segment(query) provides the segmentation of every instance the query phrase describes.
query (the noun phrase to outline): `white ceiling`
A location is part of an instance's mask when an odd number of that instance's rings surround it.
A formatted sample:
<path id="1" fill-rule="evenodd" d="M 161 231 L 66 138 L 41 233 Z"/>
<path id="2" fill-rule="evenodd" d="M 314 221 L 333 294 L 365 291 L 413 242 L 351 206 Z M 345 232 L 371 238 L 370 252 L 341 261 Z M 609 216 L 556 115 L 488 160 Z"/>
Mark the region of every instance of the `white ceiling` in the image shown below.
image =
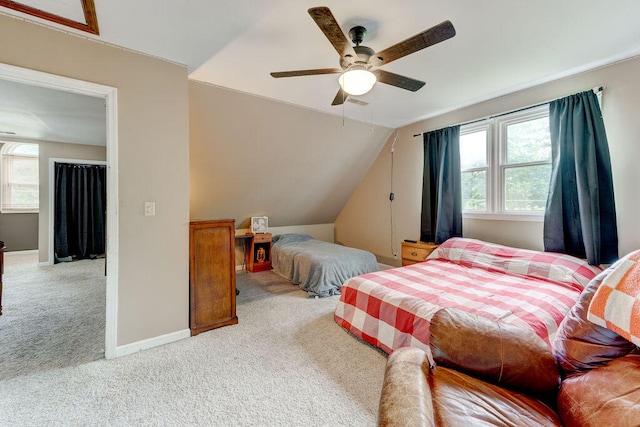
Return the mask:
<path id="1" fill-rule="evenodd" d="M 86 96 L 75 93 L 51 89 L 43 87 L 18 83 L 0 79 L 0 140 L 28 139 L 102 146 L 106 145 L 106 120 L 105 99 Z"/>
<path id="2" fill-rule="evenodd" d="M 135 0 L 95 0 L 100 32 L 99 37 L 65 27 L 70 32 L 186 65 L 191 79 L 332 114 L 394 128 L 521 89 L 640 54 L 640 2 L 636 0 L 597 1 L 565 0 L 512 1 L 504 0 L 411 0 L 391 2 L 383 0 L 318 1 L 300 0 Z M 455 37 L 383 66 L 382 69 L 428 82 L 416 93 L 378 83 L 370 93 L 358 98 L 370 103 L 366 107 L 347 102 L 344 106 L 330 106 L 338 89 L 337 74 L 275 79 L 268 74 L 275 71 L 338 67 L 338 55 L 307 12 L 308 7 L 329 6 L 345 34 L 355 25 L 364 25 L 369 30 L 363 44 L 379 51 L 448 19 L 457 28 Z M 0 7 L 0 12 L 38 21 L 34 18 Z M 30 0 L 35 4 L 47 5 L 47 0 Z M 62 26 L 39 20 L 46 25 Z"/>

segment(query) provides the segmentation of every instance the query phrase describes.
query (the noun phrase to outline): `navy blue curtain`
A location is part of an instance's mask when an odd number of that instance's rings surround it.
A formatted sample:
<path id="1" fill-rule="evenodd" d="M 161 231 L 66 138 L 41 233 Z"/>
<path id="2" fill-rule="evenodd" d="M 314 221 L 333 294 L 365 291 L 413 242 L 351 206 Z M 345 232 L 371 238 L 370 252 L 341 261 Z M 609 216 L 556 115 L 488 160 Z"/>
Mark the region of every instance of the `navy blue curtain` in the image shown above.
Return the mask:
<path id="1" fill-rule="evenodd" d="M 597 97 L 591 90 L 550 102 L 549 113 L 552 150 L 552 172 L 544 222 L 544 247 L 546 251 L 561 252 L 587 259 L 590 265 L 613 263 L 618 257 L 618 241 L 614 195 L 609 149 L 603 121 Z"/>
<path id="2" fill-rule="evenodd" d="M 88 165 L 55 163 L 54 250 L 57 258 L 75 257 L 79 259 L 88 258 L 105 253 L 105 244 L 106 224 L 105 220 L 106 208 L 106 168 L 102 165 Z"/>
<path id="3" fill-rule="evenodd" d="M 420 241 L 441 243 L 451 237 L 462 237 L 462 206 L 459 138 L 460 140 L 460 125 L 446 128 L 423 134 L 424 155 L 423 191 L 422 204 Z"/>

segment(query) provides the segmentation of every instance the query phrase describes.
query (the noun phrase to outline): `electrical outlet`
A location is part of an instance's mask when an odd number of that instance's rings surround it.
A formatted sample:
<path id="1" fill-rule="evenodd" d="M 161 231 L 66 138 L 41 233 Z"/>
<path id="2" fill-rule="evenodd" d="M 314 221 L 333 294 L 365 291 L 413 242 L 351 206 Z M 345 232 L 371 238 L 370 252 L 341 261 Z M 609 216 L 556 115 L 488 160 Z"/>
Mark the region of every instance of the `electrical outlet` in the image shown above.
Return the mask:
<path id="1" fill-rule="evenodd" d="M 397 260 L 398 258 L 398 256 L 395 252 L 393 255 L 394 260 Z"/>
<path id="2" fill-rule="evenodd" d="M 155 202 L 145 202 L 144 205 L 144 212 L 145 216 L 155 216 Z"/>

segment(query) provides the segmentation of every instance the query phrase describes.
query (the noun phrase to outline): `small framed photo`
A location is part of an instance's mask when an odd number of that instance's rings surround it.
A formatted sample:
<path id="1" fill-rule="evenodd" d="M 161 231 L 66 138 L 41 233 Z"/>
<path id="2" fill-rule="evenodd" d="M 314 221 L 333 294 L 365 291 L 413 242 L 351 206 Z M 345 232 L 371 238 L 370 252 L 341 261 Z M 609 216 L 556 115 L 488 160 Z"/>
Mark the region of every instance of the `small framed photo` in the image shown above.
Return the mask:
<path id="1" fill-rule="evenodd" d="M 267 233 L 268 231 L 268 217 L 264 216 L 262 217 L 251 217 L 251 233 L 256 234 L 260 234 Z"/>

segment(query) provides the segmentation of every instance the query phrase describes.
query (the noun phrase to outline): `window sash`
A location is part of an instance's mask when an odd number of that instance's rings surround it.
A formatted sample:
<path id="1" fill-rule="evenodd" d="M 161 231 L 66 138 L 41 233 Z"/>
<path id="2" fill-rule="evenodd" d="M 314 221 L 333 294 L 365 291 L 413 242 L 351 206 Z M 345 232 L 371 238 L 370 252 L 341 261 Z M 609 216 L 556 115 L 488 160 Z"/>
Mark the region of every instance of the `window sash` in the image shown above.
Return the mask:
<path id="1" fill-rule="evenodd" d="M 525 164 L 520 164 L 515 166 L 511 165 L 502 167 L 502 182 L 505 188 L 501 195 L 501 212 L 513 213 L 526 212 L 532 214 L 542 214 L 545 210 L 549 179 L 551 171 L 551 162 L 532 162 Z M 539 170 L 541 166 L 549 166 L 548 171 L 549 175 L 545 183 L 547 185 L 539 186 L 534 185 L 531 187 L 524 187 L 530 192 L 539 193 L 537 198 L 522 198 L 520 202 L 527 202 L 543 208 L 523 208 L 517 209 L 508 207 L 508 204 L 514 204 L 516 199 L 513 199 L 514 193 L 509 191 L 508 187 L 509 183 L 507 180 L 507 173 L 510 172 L 535 169 Z M 538 203 L 534 203 L 537 199 Z"/>
<path id="2" fill-rule="evenodd" d="M 489 119 L 481 123 L 469 125 L 463 125 L 461 129 L 461 136 L 486 131 L 487 167 L 461 169 L 461 173 L 486 170 L 486 209 L 463 209 L 463 216 L 472 217 L 477 214 L 481 217 L 488 217 L 495 215 L 502 218 L 511 217 L 515 219 L 526 219 L 532 216 L 541 218 L 545 210 L 524 210 L 508 209 L 507 203 L 508 199 L 506 177 L 507 171 L 517 168 L 528 168 L 551 164 L 550 151 L 548 159 L 525 162 L 507 163 L 507 146 L 508 126 L 540 119 L 548 116 L 548 104 Z M 465 204 L 465 199 L 463 199 L 463 207 Z M 515 218 L 520 215 L 523 218 Z"/>
<path id="3" fill-rule="evenodd" d="M 461 130 L 461 137 L 465 135 L 484 132 L 486 140 L 485 145 L 486 152 L 485 156 L 486 160 L 486 166 L 480 167 L 461 169 L 461 173 L 470 172 L 485 171 L 486 186 L 485 191 L 486 196 L 484 209 L 463 209 L 463 214 L 468 212 L 479 213 L 488 213 L 493 210 L 492 201 L 493 178 L 492 165 L 494 162 L 492 159 L 492 151 L 490 145 L 492 138 L 492 128 L 488 122 L 478 124 L 465 126 Z M 463 206 L 465 204 L 463 199 Z"/>
<path id="4" fill-rule="evenodd" d="M 0 211 L 4 213 L 30 213 L 39 211 L 39 159 L 37 155 L 26 155 L 22 153 L 14 153 L 15 148 L 18 143 L 6 143 L 10 146 L 4 146 L 8 149 L 2 153 L 1 172 L 0 178 L 2 183 L 0 187 L 1 194 L 0 201 L 1 202 Z M 29 180 L 29 170 L 33 173 Z M 18 170 L 26 173 L 22 173 L 17 176 Z"/>
<path id="5" fill-rule="evenodd" d="M 5 194 L 5 199 L 3 205 L 3 212 L 10 211 L 29 211 L 38 210 L 38 204 L 33 204 L 33 199 L 38 197 L 39 187 L 38 185 L 13 185 L 11 186 L 7 186 Z M 16 199 L 26 199 L 30 199 L 22 202 Z M 33 197 L 28 197 L 29 194 L 36 195 Z M 23 196 L 27 194 L 27 197 Z"/>

